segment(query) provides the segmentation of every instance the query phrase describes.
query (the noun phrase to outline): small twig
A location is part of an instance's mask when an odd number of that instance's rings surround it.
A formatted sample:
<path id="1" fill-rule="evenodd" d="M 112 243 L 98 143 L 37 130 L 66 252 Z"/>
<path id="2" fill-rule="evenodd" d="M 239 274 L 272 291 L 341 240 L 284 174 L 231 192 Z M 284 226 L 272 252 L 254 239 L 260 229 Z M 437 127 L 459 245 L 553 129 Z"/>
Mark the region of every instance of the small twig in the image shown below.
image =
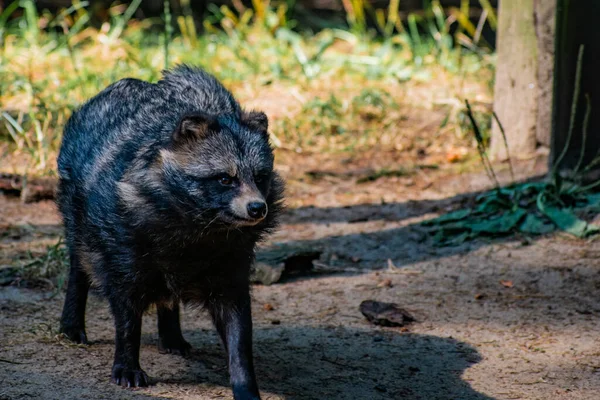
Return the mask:
<path id="1" fill-rule="evenodd" d="M 510 156 L 508 143 L 503 126 L 498 117 L 496 113 L 493 111 L 492 113 L 493 117 L 498 125 L 499 128 L 502 135 L 503 140 L 506 151 L 511 176 L 511 180 L 513 184 L 515 183 L 515 179 L 511 156 Z"/>
<path id="2" fill-rule="evenodd" d="M 577 191 L 576 192 L 580 193 L 588 191 L 597 187 L 600 186 L 600 180 L 585 186 L 579 187 Z"/>
<path id="3" fill-rule="evenodd" d="M 471 108 L 469 102 L 465 98 L 465 102 L 467 110 L 467 116 L 468 116 L 472 126 L 477 143 L 478 152 L 481 158 L 484 167 L 488 175 L 495 185 L 496 189 L 500 189 L 500 186 L 491 163 L 488 157 L 483 144 L 483 138 L 480 130 L 475 119 Z"/>
<path id="4" fill-rule="evenodd" d="M 172 35 L 172 31 L 173 31 L 171 14 L 170 9 L 170 4 L 169 0 L 165 0 L 164 3 L 165 28 L 164 43 L 164 55 L 165 69 L 169 69 L 169 46 Z"/>
<path id="5" fill-rule="evenodd" d="M 587 138 L 588 133 L 589 121 L 591 113 L 591 102 L 589 94 L 585 93 L 586 106 L 586 110 L 583 123 L 582 142 L 579 159 L 574 171 L 574 174 L 577 174 L 581 167 L 583 162 L 585 153 Z"/>
<path id="6" fill-rule="evenodd" d="M 339 366 L 346 368 L 354 368 L 354 367 L 348 364 L 338 362 L 337 360 L 332 360 L 323 356 L 322 355 L 321 360 L 330 363 L 334 365 Z"/>
<path id="7" fill-rule="evenodd" d="M 555 162 L 552 168 L 551 176 L 555 176 L 557 170 L 562 161 L 566 155 L 570 144 L 574 128 L 575 122 L 576 112 L 577 110 L 581 84 L 581 78 L 583 59 L 584 49 L 584 45 L 581 45 L 579 49 L 576 68 L 575 82 L 575 86 L 573 95 L 570 119 L 567 137 L 564 147 L 561 153 Z"/>
<path id="8" fill-rule="evenodd" d="M 78 78 L 80 77 L 80 72 L 78 67 L 77 64 L 75 55 L 74 50 L 70 42 L 70 33 L 66 22 L 64 20 L 61 22 L 61 26 L 63 30 L 63 34 L 65 38 L 65 43 L 73 68 L 74 71 Z"/>
<path id="9" fill-rule="evenodd" d="M 484 9 L 479 19 L 476 30 L 475 34 L 473 37 L 473 41 L 475 45 L 477 45 L 481 37 L 482 31 L 488 16 L 488 10 L 484 8 Z"/>
<path id="10" fill-rule="evenodd" d="M 23 364 L 25 363 L 9 360 L 0 358 L 0 362 L 5 363 L 12 364 L 16 364 L 18 365 Z"/>
<path id="11" fill-rule="evenodd" d="M 584 169 L 583 171 L 584 173 L 589 171 L 593 168 L 600 164 L 600 149 L 596 154 L 594 158 Z"/>

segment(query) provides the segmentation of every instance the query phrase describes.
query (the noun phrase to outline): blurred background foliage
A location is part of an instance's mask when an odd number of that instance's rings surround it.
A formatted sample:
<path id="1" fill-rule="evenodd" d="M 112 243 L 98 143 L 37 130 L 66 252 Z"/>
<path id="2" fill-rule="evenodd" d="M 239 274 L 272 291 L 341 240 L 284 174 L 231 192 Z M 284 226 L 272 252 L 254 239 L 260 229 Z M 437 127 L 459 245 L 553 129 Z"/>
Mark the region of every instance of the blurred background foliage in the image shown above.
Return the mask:
<path id="1" fill-rule="evenodd" d="M 115 80 L 129 76 L 156 82 L 164 68 L 183 62 L 202 66 L 222 80 L 245 104 L 266 109 L 271 118 L 273 144 L 278 148 L 296 151 L 352 151 L 379 148 L 435 154 L 451 163 L 468 157 L 477 146 L 471 135 L 462 99 L 471 97 L 475 116 L 486 141 L 489 135 L 497 2 L 489 0 L 389 0 L 284 0 L 220 1 L 158 0 L 119 2 L 101 0 L 79 1 L 17 1 L 0 1 L 0 155 L 4 170 L 22 173 L 53 174 L 62 128 L 73 110 Z"/>

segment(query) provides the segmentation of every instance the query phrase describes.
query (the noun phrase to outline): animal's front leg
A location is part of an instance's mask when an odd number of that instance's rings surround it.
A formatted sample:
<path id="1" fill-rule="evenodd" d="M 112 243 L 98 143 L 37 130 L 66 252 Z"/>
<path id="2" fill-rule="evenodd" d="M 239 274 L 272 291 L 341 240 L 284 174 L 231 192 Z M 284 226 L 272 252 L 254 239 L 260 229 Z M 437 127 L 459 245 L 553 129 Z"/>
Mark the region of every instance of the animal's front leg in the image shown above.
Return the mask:
<path id="1" fill-rule="evenodd" d="M 229 296 L 212 301 L 210 309 L 215 325 L 227 350 L 230 379 L 235 400 L 256 400 L 260 398 L 254 371 L 252 349 L 252 330 L 251 307 L 249 289 L 245 286 L 244 290 L 236 288 L 234 296 Z"/>
<path id="2" fill-rule="evenodd" d="M 115 348 L 115 354 L 111 377 L 111 381 L 119 385 L 127 387 L 140 387 L 147 386 L 149 381 L 148 377 L 145 372 L 140 368 L 139 359 L 143 307 L 138 307 L 131 299 L 124 300 L 121 298 L 110 298 L 109 300 L 115 320 L 116 333 Z"/>

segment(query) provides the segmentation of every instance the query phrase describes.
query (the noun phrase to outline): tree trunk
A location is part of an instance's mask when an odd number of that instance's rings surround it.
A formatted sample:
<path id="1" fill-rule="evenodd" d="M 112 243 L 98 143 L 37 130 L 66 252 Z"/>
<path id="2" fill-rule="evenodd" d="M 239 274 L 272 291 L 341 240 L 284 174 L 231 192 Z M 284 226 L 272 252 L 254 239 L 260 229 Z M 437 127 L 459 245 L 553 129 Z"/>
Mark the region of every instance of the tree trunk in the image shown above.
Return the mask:
<path id="1" fill-rule="evenodd" d="M 512 156 L 518 156 L 535 152 L 536 146 L 537 92 L 536 88 L 537 76 L 537 44 L 534 25 L 534 0 L 501 0 L 499 7 L 496 77 L 494 91 L 494 110 L 505 129 L 509 149 Z M 501 133 L 498 126 L 495 122 L 492 129 L 491 144 L 491 153 L 494 158 L 506 159 L 506 154 Z"/>
<path id="2" fill-rule="evenodd" d="M 556 2 L 549 0 L 534 0 L 534 12 L 538 54 L 538 73 L 537 77 L 538 85 L 538 112 L 537 117 L 536 136 L 538 144 L 549 149 L 551 144 L 552 118 L 552 104 L 553 84 L 555 33 L 555 26 Z"/>
<path id="3" fill-rule="evenodd" d="M 499 6 L 499 22 L 498 26 L 496 78 L 494 92 L 494 109 L 504 127 L 511 156 L 519 158 L 534 153 L 539 145 L 549 146 L 550 142 L 552 99 L 552 80 L 554 40 L 554 22 L 555 4 L 548 0 L 501 0 Z M 506 159 L 506 154 L 503 137 L 498 126 L 494 121 L 491 138 L 491 155 L 497 159 Z"/>

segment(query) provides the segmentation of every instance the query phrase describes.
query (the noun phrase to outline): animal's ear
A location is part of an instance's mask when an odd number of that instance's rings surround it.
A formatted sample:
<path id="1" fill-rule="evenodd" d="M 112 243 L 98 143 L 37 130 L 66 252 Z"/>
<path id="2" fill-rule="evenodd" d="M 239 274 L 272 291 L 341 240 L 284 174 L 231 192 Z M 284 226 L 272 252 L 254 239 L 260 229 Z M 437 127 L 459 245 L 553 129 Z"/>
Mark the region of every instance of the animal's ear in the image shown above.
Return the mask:
<path id="1" fill-rule="evenodd" d="M 257 111 L 251 111 L 249 112 L 243 112 L 241 118 L 241 122 L 248 127 L 252 129 L 263 133 L 267 133 L 268 129 L 268 119 L 267 115 L 263 112 Z"/>
<path id="2" fill-rule="evenodd" d="M 172 136 L 174 142 L 177 143 L 198 139 L 202 139 L 208 136 L 212 132 L 218 131 L 220 128 L 217 120 L 210 115 L 199 113 L 182 116 L 180 121 Z"/>

